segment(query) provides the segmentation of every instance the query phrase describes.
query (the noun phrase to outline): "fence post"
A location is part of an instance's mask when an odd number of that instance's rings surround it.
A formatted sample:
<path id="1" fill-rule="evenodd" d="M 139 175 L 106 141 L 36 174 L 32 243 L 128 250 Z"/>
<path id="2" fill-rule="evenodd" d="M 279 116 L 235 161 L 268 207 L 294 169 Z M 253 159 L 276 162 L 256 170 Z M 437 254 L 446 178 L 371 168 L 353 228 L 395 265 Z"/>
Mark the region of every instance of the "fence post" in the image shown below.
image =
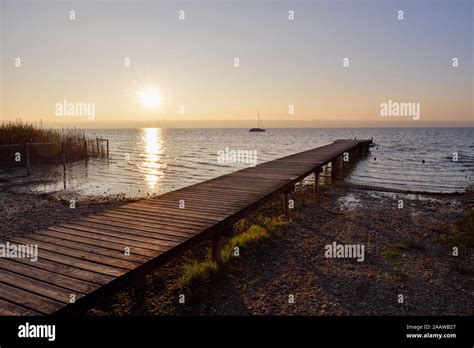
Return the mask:
<path id="1" fill-rule="evenodd" d="M 65 142 L 61 142 L 62 153 L 63 171 L 63 186 L 65 190 L 66 188 L 66 152 L 66 146 Z"/>
<path id="2" fill-rule="evenodd" d="M 61 142 L 62 154 L 63 170 L 65 173 L 66 169 L 66 156 L 65 151 L 66 151 L 65 147 L 65 143 L 63 142 Z"/>
<path id="3" fill-rule="evenodd" d="M 109 139 L 106 139 L 107 153 L 107 158 L 109 158 Z"/>
<path id="4" fill-rule="evenodd" d="M 30 163 L 29 148 L 29 144 L 27 144 L 29 143 L 25 144 L 26 152 L 26 161 L 27 171 L 27 175 L 31 175 L 30 170 Z"/>
<path id="5" fill-rule="evenodd" d="M 334 178 L 336 177 L 336 161 L 334 158 L 331 162 L 331 177 Z"/>
<path id="6" fill-rule="evenodd" d="M 318 168 L 314 173 L 314 188 L 313 193 L 316 194 L 318 192 L 319 186 L 320 173 L 322 172 L 322 168 Z"/>
<path id="7" fill-rule="evenodd" d="M 85 156 L 85 160 L 87 163 L 88 157 L 88 153 L 87 144 L 87 140 L 84 141 Z"/>
<path id="8" fill-rule="evenodd" d="M 97 157 L 100 157 L 99 148 L 99 138 L 96 138 L 97 150 Z"/>

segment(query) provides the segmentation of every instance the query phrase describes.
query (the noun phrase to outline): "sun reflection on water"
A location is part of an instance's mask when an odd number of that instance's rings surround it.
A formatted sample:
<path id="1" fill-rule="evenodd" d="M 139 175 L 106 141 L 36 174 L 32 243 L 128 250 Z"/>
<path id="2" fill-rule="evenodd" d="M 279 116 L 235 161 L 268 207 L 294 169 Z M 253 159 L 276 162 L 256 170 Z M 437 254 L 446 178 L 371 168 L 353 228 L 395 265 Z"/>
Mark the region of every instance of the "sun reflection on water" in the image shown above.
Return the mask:
<path id="1" fill-rule="evenodd" d="M 143 170 L 147 187 L 152 190 L 156 190 L 160 179 L 163 174 L 163 170 L 165 166 L 160 160 L 162 156 L 161 152 L 163 149 L 162 128 L 143 128 L 142 140 L 144 152 L 141 156 L 143 159 L 139 167 Z"/>

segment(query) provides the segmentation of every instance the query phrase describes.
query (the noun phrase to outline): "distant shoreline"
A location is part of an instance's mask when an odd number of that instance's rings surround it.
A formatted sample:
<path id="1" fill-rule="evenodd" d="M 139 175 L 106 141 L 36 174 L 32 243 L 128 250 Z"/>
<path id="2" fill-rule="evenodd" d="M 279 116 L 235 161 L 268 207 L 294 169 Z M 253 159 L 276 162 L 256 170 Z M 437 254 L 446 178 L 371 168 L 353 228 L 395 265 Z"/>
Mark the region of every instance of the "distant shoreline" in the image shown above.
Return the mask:
<path id="1" fill-rule="evenodd" d="M 248 130 L 249 126 L 243 125 L 229 127 L 219 126 L 197 126 L 193 127 L 171 126 L 165 126 L 158 124 L 137 124 L 133 127 L 124 125 L 122 126 L 117 126 L 115 122 L 113 127 L 95 124 L 93 127 L 90 123 L 84 124 L 72 124 L 68 125 L 61 122 L 61 124 L 45 124 L 48 128 L 57 129 L 63 129 L 65 125 L 69 127 L 74 127 L 80 129 L 131 129 L 152 128 L 175 129 L 235 129 Z M 266 128 L 267 130 L 276 129 L 474 129 L 474 125 L 461 125 L 455 126 L 451 125 L 427 126 L 422 125 L 420 126 L 413 125 L 399 126 L 361 126 L 282 126 L 272 126 L 272 123 L 270 119 L 269 124 Z M 251 125 L 254 120 L 249 120 L 249 125 Z"/>

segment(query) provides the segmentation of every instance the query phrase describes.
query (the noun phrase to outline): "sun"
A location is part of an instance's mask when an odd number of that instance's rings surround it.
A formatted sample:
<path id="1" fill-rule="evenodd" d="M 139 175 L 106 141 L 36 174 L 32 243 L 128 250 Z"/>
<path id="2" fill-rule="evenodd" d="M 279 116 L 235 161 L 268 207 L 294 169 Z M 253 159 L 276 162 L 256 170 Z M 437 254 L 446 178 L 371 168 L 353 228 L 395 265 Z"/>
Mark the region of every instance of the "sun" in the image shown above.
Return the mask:
<path id="1" fill-rule="evenodd" d="M 152 88 L 148 88 L 142 90 L 137 93 L 139 97 L 141 103 L 144 107 L 149 108 L 154 108 L 160 105 L 161 99 L 159 94 L 158 91 Z"/>

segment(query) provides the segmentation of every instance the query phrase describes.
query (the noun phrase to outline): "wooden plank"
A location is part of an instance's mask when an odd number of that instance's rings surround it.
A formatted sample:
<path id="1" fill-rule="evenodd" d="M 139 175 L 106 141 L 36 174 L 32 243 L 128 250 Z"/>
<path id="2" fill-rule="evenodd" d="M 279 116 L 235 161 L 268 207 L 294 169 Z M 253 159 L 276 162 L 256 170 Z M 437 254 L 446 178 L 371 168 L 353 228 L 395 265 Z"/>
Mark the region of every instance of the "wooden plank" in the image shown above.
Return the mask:
<path id="1" fill-rule="evenodd" d="M 96 229 L 96 233 L 112 236 L 116 236 L 136 241 L 170 247 L 174 246 L 178 242 L 184 240 L 188 236 L 183 236 L 178 233 L 177 232 L 173 239 L 170 235 L 160 234 L 159 228 L 155 227 L 148 227 L 141 224 L 125 222 L 118 218 L 114 218 L 114 220 L 104 219 L 96 217 L 77 220 L 76 224 L 79 225 L 94 226 Z M 71 227 L 74 225 L 67 225 Z"/>
<path id="2" fill-rule="evenodd" d="M 144 249 L 148 249 L 152 251 L 165 251 L 174 245 L 172 244 L 165 245 L 154 240 L 153 243 L 147 241 L 139 240 L 140 238 L 135 237 L 131 234 L 119 233 L 112 233 L 108 230 L 88 227 L 89 226 L 82 226 L 78 220 L 75 224 L 66 224 L 56 227 L 51 227 L 47 230 L 58 231 L 84 237 L 92 237 L 95 239 L 105 242 L 113 242 L 122 244 L 126 247 L 135 247 Z"/>
<path id="3" fill-rule="evenodd" d="M 33 316 L 40 315 L 40 313 L 16 304 L 0 299 L 0 316 Z"/>
<path id="4" fill-rule="evenodd" d="M 243 196 L 259 195 L 263 191 L 269 189 L 274 185 L 287 180 L 283 179 L 256 177 L 249 177 L 239 174 L 229 176 L 224 177 L 217 181 L 208 182 L 204 182 L 196 186 L 192 186 L 187 189 L 180 192 L 180 193 L 201 191 L 205 188 L 210 190 L 210 192 L 216 192 L 220 191 L 227 192 L 231 195 L 238 197 Z M 280 175 L 286 173 L 276 173 L 274 174 Z M 254 183 L 249 187 L 248 183 Z"/>
<path id="5" fill-rule="evenodd" d="M 113 277 L 94 272 L 81 269 L 71 266 L 40 258 L 36 262 L 32 262 L 29 260 L 19 258 L 14 261 L 25 264 L 32 268 L 38 268 L 52 272 L 57 274 L 69 276 L 81 280 L 83 280 L 100 285 L 103 285 L 113 280 L 115 278 Z"/>
<path id="6" fill-rule="evenodd" d="M 186 192 L 179 195 L 163 197 L 157 201 L 163 201 L 178 202 L 181 200 L 192 200 L 195 202 L 201 202 L 202 205 L 205 206 L 202 202 L 206 202 L 209 206 L 209 208 L 218 209 L 239 207 L 250 200 L 255 200 L 268 190 L 263 190 L 257 194 L 254 193 L 248 194 L 241 193 L 237 195 L 234 195 L 228 191 L 210 187 L 204 189 L 204 187 L 200 189 Z"/>
<path id="7" fill-rule="evenodd" d="M 154 202 L 169 202 L 175 204 L 179 203 L 180 200 L 190 203 L 198 203 L 205 207 L 207 206 L 209 208 L 217 211 L 220 209 L 237 208 L 245 204 L 249 201 L 255 200 L 262 196 L 264 193 L 248 195 L 249 196 L 234 196 L 230 195 L 226 196 L 226 191 L 222 191 L 218 193 L 203 189 L 199 191 L 197 190 L 193 192 L 187 192 L 178 196 L 172 196 L 164 197 L 158 200 L 151 200 L 151 202 L 143 202 L 146 204 L 151 204 Z"/>
<path id="8" fill-rule="evenodd" d="M 50 237 L 46 235 L 42 235 L 38 233 L 28 235 L 28 238 L 34 241 L 42 241 L 57 245 L 64 246 L 83 251 L 97 254 L 102 255 L 106 257 L 110 257 L 117 258 L 124 260 L 133 261 L 140 264 L 147 261 L 152 258 L 150 257 L 143 256 L 136 254 L 125 255 L 125 251 L 123 247 L 117 250 L 105 248 L 100 246 L 92 245 L 76 241 L 73 242 L 66 239 L 59 238 L 55 237 Z"/>
<path id="9" fill-rule="evenodd" d="M 187 210 L 186 203 L 184 208 L 176 208 L 174 205 L 172 208 L 163 204 L 159 206 L 164 208 L 159 210 L 158 214 L 153 207 L 144 206 L 140 206 L 128 207 L 124 206 L 117 210 L 117 212 L 135 214 L 139 216 L 168 217 L 174 217 L 177 215 L 182 217 L 183 221 L 188 221 L 184 219 L 188 218 L 202 222 L 213 223 L 220 222 L 227 214 L 221 213 L 218 219 L 217 215 L 207 215 L 204 217 L 198 216 Z"/>
<path id="10" fill-rule="evenodd" d="M 249 199 L 241 202 L 233 201 L 233 204 L 228 204 L 224 201 L 220 202 L 217 202 L 208 197 L 207 201 L 205 198 L 197 198 L 190 195 L 186 196 L 182 195 L 177 200 L 176 198 L 170 199 L 170 198 L 152 202 L 147 202 L 140 205 L 134 205 L 134 207 L 154 208 L 160 206 L 165 206 L 171 209 L 177 209 L 177 204 L 180 200 L 184 200 L 185 206 L 191 207 L 195 207 L 201 209 L 203 213 L 201 216 L 205 218 L 206 216 L 217 217 L 221 214 L 226 214 L 230 211 L 241 208 L 241 207 L 246 205 L 249 201 L 253 201 L 255 199 Z"/>
<path id="11" fill-rule="evenodd" d="M 49 314 L 65 306 L 64 304 L 58 301 L 54 300 L 11 286 L 3 282 L 0 278 L 0 298 L 24 307 L 35 311 L 41 314 Z"/>
<path id="12" fill-rule="evenodd" d="M 51 227 L 49 229 L 37 232 L 35 235 L 44 235 L 49 236 L 53 238 L 62 239 L 74 242 L 82 243 L 90 245 L 98 244 L 102 247 L 109 249 L 116 250 L 124 253 L 126 247 L 129 248 L 132 255 L 137 255 L 142 256 L 148 258 L 157 256 L 159 253 L 158 251 L 149 249 L 142 248 L 135 246 L 131 247 L 129 243 L 126 244 L 109 241 L 105 241 L 101 239 L 94 238 L 90 238 L 79 235 L 69 233 L 70 230 L 59 227 Z M 96 237 L 94 234 L 92 237 Z M 159 249 L 162 250 L 167 250 L 165 249 Z"/>
<path id="13" fill-rule="evenodd" d="M 178 226 L 174 227 L 171 225 L 165 225 L 161 222 L 157 221 L 154 223 L 148 219 L 144 222 L 141 218 L 136 217 L 135 221 L 129 217 L 128 217 L 119 214 L 102 219 L 97 218 L 93 221 L 96 225 L 101 224 L 107 226 L 107 229 L 119 231 L 125 233 L 124 229 L 128 229 L 127 233 L 130 233 L 137 236 L 147 237 L 162 243 L 159 244 L 168 243 L 165 245 L 173 245 L 177 242 L 181 242 L 191 237 L 204 228 L 204 226 L 200 227 L 194 226 L 184 227 Z"/>
<path id="14" fill-rule="evenodd" d="M 36 280 L 25 276 L 0 269 L 0 281 L 13 287 L 37 294 L 65 304 L 68 304 L 72 295 L 75 295 L 77 299 L 83 296 L 83 294 L 73 291 L 69 290 Z"/>
<path id="15" fill-rule="evenodd" d="M 15 238 L 15 242 L 21 243 L 32 244 L 37 244 L 39 249 L 44 250 L 50 251 L 55 253 L 97 263 L 106 265 L 114 267 L 118 267 L 126 269 L 131 270 L 139 266 L 141 264 L 134 262 L 111 257 L 104 257 L 104 255 L 99 255 L 92 252 L 87 252 L 58 245 L 52 244 L 46 242 L 35 240 L 23 238 L 19 237 L 20 238 Z"/>
<path id="16" fill-rule="evenodd" d="M 153 238 L 144 237 L 139 234 L 128 232 L 124 232 L 117 227 L 105 225 L 88 223 L 88 221 L 77 220 L 74 224 L 64 224 L 60 226 L 68 228 L 67 233 L 70 233 L 78 235 L 82 235 L 86 233 L 85 231 L 91 231 L 90 235 L 94 235 L 94 238 L 100 239 L 106 241 L 110 240 L 113 241 L 117 241 L 129 246 L 137 246 L 141 248 L 146 248 L 154 250 L 165 250 L 176 245 L 176 243 L 166 241 Z"/>
<path id="17" fill-rule="evenodd" d="M 236 186 L 234 188 L 235 192 L 218 186 L 204 186 L 190 190 L 183 191 L 173 194 L 168 194 L 147 200 L 148 202 L 167 200 L 180 202 L 178 200 L 194 197 L 197 199 L 203 199 L 212 204 L 222 204 L 225 206 L 232 206 L 246 201 L 250 199 L 261 196 L 262 192 L 265 192 L 273 187 L 264 188 L 262 184 L 257 192 L 246 192 L 242 189 Z M 229 183 L 225 183 L 225 185 L 232 185 Z"/>
<path id="18" fill-rule="evenodd" d="M 175 240 L 176 235 L 184 238 L 188 238 L 193 235 L 198 231 L 208 228 L 218 222 L 203 222 L 199 223 L 195 222 L 193 223 L 180 219 L 179 215 L 176 216 L 176 224 L 173 224 L 173 218 L 168 216 L 168 217 L 148 215 L 136 212 L 134 213 L 124 211 L 122 212 L 115 212 L 105 215 L 106 216 L 114 219 L 114 221 L 119 220 L 133 225 L 157 228 L 160 235 L 169 235 L 171 239 L 169 240 Z M 179 238 L 180 241 L 183 238 Z"/>
<path id="19" fill-rule="evenodd" d="M 151 224 L 158 226 L 162 229 L 175 232 L 182 228 L 182 232 L 183 236 L 189 236 L 197 228 L 205 228 L 217 222 L 217 220 L 211 221 L 201 221 L 192 219 L 192 217 L 187 217 L 177 214 L 173 216 L 162 215 L 161 212 L 157 214 L 144 214 L 137 211 L 132 213 L 125 210 L 115 210 L 103 213 L 100 216 L 123 219 L 127 221 L 129 220 Z"/>
<path id="20" fill-rule="evenodd" d="M 182 199 L 184 203 L 185 207 L 192 207 L 202 209 L 202 219 L 216 220 L 220 221 L 222 218 L 221 214 L 227 214 L 228 210 L 237 209 L 246 204 L 248 200 L 244 202 L 234 202 L 232 205 L 223 203 L 215 202 L 207 200 L 207 205 L 202 204 L 206 201 L 190 196 L 185 196 L 181 195 L 179 198 L 169 197 L 166 199 L 156 200 L 158 201 L 143 202 L 140 204 L 136 204 L 125 207 L 125 208 L 130 209 L 137 207 L 143 209 L 148 209 L 149 212 L 157 215 L 157 209 L 160 211 L 161 207 L 165 207 L 172 212 L 180 212 L 179 203 Z"/>
<path id="21" fill-rule="evenodd" d="M 210 216 L 215 217 L 214 223 L 220 222 L 237 211 L 238 211 L 249 204 L 243 205 L 239 208 L 229 208 L 225 210 L 219 210 L 212 208 L 201 208 L 203 206 L 191 201 L 185 201 L 189 204 L 185 204 L 185 208 L 182 209 L 176 208 L 174 203 L 160 202 L 153 205 L 134 206 L 132 210 L 129 206 L 130 210 L 149 213 L 153 213 L 153 211 L 156 211 L 155 207 L 161 211 L 159 212 L 164 212 L 171 216 L 176 215 L 181 213 L 197 217 L 197 218 Z M 220 218 L 217 220 L 218 215 Z"/>
<path id="22" fill-rule="evenodd" d="M 91 271 L 98 273 L 112 276 L 116 277 L 126 273 L 126 269 L 107 266 L 102 264 L 96 264 L 98 263 L 88 261 L 51 252 L 45 250 L 41 250 L 40 257 L 47 260 L 53 261 L 67 265 L 74 265 L 75 267 Z"/>
<path id="23" fill-rule="evenodd" d="M 98 288 L 99 285 L 59 274 L 48 271 L 25 264 L 12 260 L 0 259 L 0 269 L 6 270 L 49 283 L 51 284 L 60 286 L 68 289 L 77 291 L 83 294 L 86 294 Z"/>
<path id="24" fill-rule="evenodd" d="M 157 223 L 147 226 L 147 223 L 140 221 L 138 217 L 136 221 L 133 221 L 128 217 L 118 214 L 108 216 L 95 216 L 94 219 L 86 220 L 80 220 L 80 224 L 95 227 L 108 229 L 113 231 L 117 231 L 125 233 L 129 233 L 140 236 L 143 236 L 155 239 L 161 239 L 165 242 L 169 242 L 180 241 L 193 235 L 204 226 L 188 226 L 186 227 L 161 224 Z M 148 225 L 150 225 L 149 220 Z"/>

